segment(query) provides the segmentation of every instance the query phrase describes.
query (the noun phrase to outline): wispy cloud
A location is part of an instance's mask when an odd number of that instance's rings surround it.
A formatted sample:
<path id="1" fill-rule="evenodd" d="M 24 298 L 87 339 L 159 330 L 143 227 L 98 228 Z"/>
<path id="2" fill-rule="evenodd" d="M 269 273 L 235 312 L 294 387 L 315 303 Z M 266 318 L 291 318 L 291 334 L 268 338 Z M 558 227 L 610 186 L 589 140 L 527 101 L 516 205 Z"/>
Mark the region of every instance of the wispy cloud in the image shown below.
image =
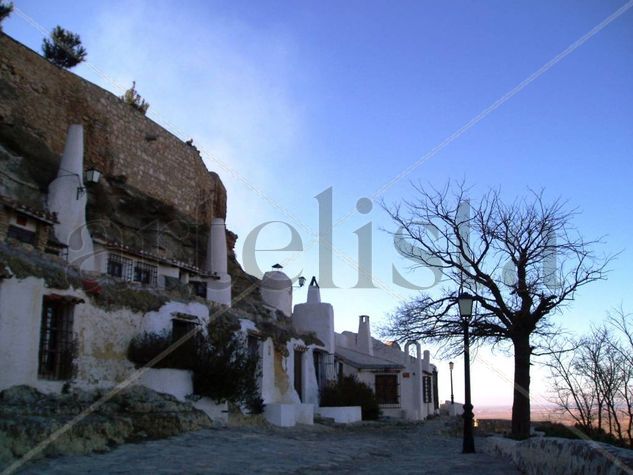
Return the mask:
<path id="1" fill-rule="evenodd" d="M 90 51 L 90 59 L 119 83 L 129 84 L 136 79 L 138 91 L 151 105 L 148 115 L 174 132 L 181 131 L 181 139 L 193 138 L 210 169 L 219 171 L 213 157 L 238 171 L 253 184 L 267 193 L 274 194 L 276 171 L 288 159 L 301 131 L 300 109 L 290 87 L 297 60 L 291 41 L 284 32 L 261 28 L 234 19 L 215 15 L 212 7 L 203 3 L 199 11 L 178 9 L 176 5 L 150 2 L 115 3 L 95 12 L 92 29 L 81 34 Z M 240 183 L 226 174 L 221 174 L 229 193 L 229 225 L 242 233 L 259 223 L 253 221 L 254 216 L 270 216 L 273 211 Z M 112 90 L 112 86 L 85 70 L 80 73 Z M 249 209 L 247 214 L 238 209 Z"/>

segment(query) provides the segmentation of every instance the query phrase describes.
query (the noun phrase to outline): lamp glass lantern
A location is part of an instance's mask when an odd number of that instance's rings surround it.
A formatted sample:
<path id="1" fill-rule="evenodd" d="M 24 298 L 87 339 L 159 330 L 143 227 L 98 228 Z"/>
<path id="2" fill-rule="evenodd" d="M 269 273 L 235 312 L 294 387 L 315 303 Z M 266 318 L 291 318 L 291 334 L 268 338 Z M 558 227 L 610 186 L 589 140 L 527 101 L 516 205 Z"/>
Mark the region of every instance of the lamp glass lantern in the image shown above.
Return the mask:
<path id="1" fill-rule="evenodd" d="M 95 168 L 91 166 L 85 173 L 85 179 L 86 183 L 90 183 L 95 184 L 99 182 L 101 176 L 101 172 Z"/>
<path id="2" fill-rule="evenodd" d="M 454 364 L 451 360 L 451 362 L 449 362 L 449 369 L 452 371 L 454 368 Z"/>
<path id="3" fill-rule="evenodd" d="M 464 320 L 470 320 L 472 316 L 473 304 L 474 301 L 473 296 L 463 291 L 458 297 L 458 303 L 460 315 Z"/>

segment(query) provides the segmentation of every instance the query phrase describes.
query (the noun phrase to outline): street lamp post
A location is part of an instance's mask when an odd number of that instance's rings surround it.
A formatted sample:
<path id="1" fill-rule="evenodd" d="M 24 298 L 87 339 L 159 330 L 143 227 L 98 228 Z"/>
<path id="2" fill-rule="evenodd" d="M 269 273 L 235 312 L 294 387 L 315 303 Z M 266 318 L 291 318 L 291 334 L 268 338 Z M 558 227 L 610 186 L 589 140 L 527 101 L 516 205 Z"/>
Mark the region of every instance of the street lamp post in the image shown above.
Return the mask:
<path id="1" fill-rule="evenodd" d="M 453 382 L 453 375 L 454 363 L 451 361 L 450 363 L 449 361 L 450 378 L 451 398 L 451 405 L 454 405 L 454 401 Z"/>
<path id="2" fill-rule="evenodd" d="M 473 430 L 473 418 L 474 420 L 473 407 L 471 401 L 470 368 L 469 345 L 469 326 L 472 315 L 473 303 L 473 297 L 467 293 L 461 292 L 458 298 L 458 305 L 464 331 L 464 367 L 465 389 L 465 399 L 463 416 L 464 420 L 463 449 L 463 453 L 475 453 Z"/>

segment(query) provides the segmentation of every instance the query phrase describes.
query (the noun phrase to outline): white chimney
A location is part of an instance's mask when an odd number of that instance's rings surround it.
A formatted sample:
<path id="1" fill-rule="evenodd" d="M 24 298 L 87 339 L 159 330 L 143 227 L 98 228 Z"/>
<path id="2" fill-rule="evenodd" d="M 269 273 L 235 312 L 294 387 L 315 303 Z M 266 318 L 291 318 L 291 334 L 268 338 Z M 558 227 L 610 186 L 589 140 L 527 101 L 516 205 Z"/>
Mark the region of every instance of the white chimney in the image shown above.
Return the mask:
<path id="1" fill-rule="evenodd" d="M 311 280 L 310 284 L 308 288 L 307 299 L 307 303 L 312 304 L 317 304 L 321 303 L 320 289 L 317 282 L 315 277 L 313 276 Z"/>
<path id="2" fill-rule="evenodd" d="M 84 141 L 83 132 L 83 126 L 79 124 L 74 124 L 69 127 L 64 150 L 57 176 L 48 186 L 48 207 L 50 211 L 56 213 L 59 223 L 54 225 L 54 232 L 57 239 L 68 246 L 68 261 L 84 270 L 96 270 L 95 266 L 93 242 L 86 223 L 86 213 L 87 197 L 83 181 Z"/>
<path id="3" fill-rule="evenodd" d="M 211 223 L 207 247 L 206 269 L 210 276 L 207 282 L 207 299 L 219 303 L 227 305 L 231 305 L 231 276 L 228 274 L 227 257 L 226 229 L 224 220 L 220 218 L 214 218 Z"/>
<path id="4" fill-rule="evenodd" d="M 369 321 L 369 316 L 365 315 L 361 315 L 359 318 L 359 328 L 357 336 L 357 347 L 359 351 L 373 356 L 373 346 L 371 336 Z"/>
<path id="5" fill-rule="evenodd" d="M 207 251 L 206 270 L 211 274 L 216 273 L 220 275 L 227 273 L 227 255 L 226 232 L 224 220 L 220 218 L 214 218 L 211 223 L 209 236 L 207 246 Z"/>

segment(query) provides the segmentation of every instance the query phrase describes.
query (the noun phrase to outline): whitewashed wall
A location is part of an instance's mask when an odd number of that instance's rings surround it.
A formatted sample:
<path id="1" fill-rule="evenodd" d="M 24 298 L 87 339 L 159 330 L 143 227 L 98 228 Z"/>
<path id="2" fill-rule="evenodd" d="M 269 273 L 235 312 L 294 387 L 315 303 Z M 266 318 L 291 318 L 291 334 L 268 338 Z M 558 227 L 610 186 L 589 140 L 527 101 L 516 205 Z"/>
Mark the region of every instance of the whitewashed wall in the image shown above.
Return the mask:
<path id="1" fill-rule="evenodd" d="M 31 277 L 23 280 L 11 279 L 0 280 L 0 360 L 2 364 L 0 368 L 0 390 L 14 385 L 27 384 L 47 392 L 61 390 L 61 384 L 49 384 L 45 382 L 39 383 L 37 375 L 42 306 L 42 298 L 44 291 L 43 280 Z"/>

